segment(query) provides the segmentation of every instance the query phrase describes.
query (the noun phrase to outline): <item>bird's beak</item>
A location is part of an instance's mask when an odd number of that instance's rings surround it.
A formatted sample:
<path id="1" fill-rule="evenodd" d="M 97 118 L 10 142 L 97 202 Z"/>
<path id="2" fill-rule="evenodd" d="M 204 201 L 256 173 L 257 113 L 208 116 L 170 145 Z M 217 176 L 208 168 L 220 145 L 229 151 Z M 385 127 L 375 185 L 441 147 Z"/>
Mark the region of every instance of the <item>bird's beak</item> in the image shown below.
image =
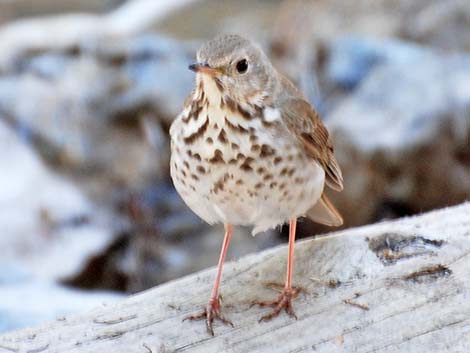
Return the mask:
<path id="1" fill-rule="evenodd" d="M 188 66 L 189 69 L 195 72 L 209 74 L 207 75 L 214 76 L 218 73 L 218 70 L 209 66 L 207 63 L 194 63 Z"/>

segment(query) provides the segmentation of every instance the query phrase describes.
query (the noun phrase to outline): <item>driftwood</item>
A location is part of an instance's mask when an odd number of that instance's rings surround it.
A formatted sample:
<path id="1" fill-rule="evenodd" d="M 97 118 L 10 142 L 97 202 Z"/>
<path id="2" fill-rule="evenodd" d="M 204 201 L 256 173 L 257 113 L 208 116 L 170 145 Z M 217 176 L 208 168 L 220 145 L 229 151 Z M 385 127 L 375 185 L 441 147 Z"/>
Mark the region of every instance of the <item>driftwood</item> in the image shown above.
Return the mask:
<path id="1" fill-rule="evenodd" d="M 215 338 L 208 335 L 203 322 L 182 321 L 184 317 L 199 310 L 206 303 L 215 273 L 214 269 L 204 271 L 133 296 L 116 305 L 101 307 L 89 313 L 58 319 L 53 323 L 0 336 L 0 352 L 114 352 L 168 353 L 173 352 L 271 352 L 470 352 L 470 202 L 461 205 L 410 218 L 342 231 L 299 242 L 296 246 L 294 283 L 305 288 L 306 292 L 300 295 L 294 304 L 298 319 L 293 319 L 282 313 L 279 317 L 268 323 L 258 323 L 258 319 L 269 309 L 250 307 L 251 300 L 275 298 L 277 293 L 263 284 L 283 281 L 286 262 L 286 246 L 249 256 L 227 264 L 224 270 L 222 288 L 224 314 L 234 322 L 234 328 L 215 323 Z"/>

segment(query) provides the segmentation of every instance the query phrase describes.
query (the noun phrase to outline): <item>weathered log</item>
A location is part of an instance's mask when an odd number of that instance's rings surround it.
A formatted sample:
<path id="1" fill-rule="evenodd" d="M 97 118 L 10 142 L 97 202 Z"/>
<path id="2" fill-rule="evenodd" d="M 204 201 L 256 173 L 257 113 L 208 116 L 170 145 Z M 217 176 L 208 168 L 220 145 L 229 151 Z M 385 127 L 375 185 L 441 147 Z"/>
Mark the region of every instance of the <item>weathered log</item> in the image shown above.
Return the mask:
<path id="1" fill-rule="evenodd" d="M 129 298 L 116 305 L 101 307 L 89 313 L 59 319 L 55 322 L 36 328 L 25 329 L 0 336 L 0 352 L 126 352 L 158 353 L 181 352 L 406 352 L 470 352 L 470 202 L 415 217 L 346 230 L 297 243 L 293 283 L 306 289 L 293 304 L 299 319 L 293 319 L 284 313 L 270 322 L 257 323 L 259 318 L 269 309 L 250 307 L 251 300 L 275 298 L 278 293 L 263 285 L 272 282 L 282 283 L 286 264 L 286 246 L 279 247 L 226 264 L 222 282 L 223 311 L 234 323 L 234 328 L 215 323 L 215 337 L 208 336 L 203 322 L 182 321 L 186 316 L 199 310 L 207 301 L 215 271 L 211 269 L 166 284 Z"/>

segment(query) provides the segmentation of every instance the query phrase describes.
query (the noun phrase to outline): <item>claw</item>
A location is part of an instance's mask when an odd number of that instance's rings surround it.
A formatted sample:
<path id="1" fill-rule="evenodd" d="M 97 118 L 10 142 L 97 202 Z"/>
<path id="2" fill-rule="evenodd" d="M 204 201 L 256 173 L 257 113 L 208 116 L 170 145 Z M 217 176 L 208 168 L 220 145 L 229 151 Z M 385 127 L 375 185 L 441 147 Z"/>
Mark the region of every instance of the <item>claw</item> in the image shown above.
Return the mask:
<path id="1" fill-rule="evenodd" d="M 283 309 L 285 310 L 288 315 L 296 319 L 298 319 L 293 309 L 292 300 L 303 290 L 300 288 L 295 287 L 291 288 L 285 288 L 276 300 L 272 301 L 254 301 L 251 306 L 256 305 L 263 307 L 271 307 L 275 309 L 269 314 L 265 315 L 260 318 L 259 322 L 268 321 L 278 316 Z"/>
<path id="2" fill-rule="evenodd" d="M 214 337 L 213 324 L 214 320 L 217 319 L 224 324 L 229 326 L 234 327 L 233 323 L 229 320 L 224 317 L 221 312 L 221 307 L 219 298 L 211 299 L 203 312 L 199 314 L 195 315 L 191 315 L 183 319 L 183 321 L 188 320 L 195 320 L 206 319 L 206 327 L 208 332 Z"/>

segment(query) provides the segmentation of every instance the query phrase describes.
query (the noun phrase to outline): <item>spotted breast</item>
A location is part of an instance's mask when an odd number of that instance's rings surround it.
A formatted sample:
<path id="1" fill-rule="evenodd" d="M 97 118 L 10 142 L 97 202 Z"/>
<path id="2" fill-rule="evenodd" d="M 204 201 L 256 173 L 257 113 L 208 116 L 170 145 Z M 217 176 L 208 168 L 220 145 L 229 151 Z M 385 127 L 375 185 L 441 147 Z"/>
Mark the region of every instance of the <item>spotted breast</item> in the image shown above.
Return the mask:
<path id="1" fill-rule="evenodd" d="M 275 227 L 294 217 L 305 215 L 322 195 L 325 179 L 325 171 L 319 163 L 313 160 L 304 152 L 297 139 L 288 133 L 279 109 L 264 100 L 263 107 L 253 104 L 243 106 L 224 94 L 222 89 L 213 78 L 202 75 L 197 78 L 195 88 L 188 99 L 183 111 L 175 120 L 170 130 L 171 142 L 171 175 L 177 190 L 185 202 L 197 215 L 210 224 L 219 223 L 253 226 L 253 234 Z M 256 102 L 257 98 L 253 97 L 252 102 Z"/>

